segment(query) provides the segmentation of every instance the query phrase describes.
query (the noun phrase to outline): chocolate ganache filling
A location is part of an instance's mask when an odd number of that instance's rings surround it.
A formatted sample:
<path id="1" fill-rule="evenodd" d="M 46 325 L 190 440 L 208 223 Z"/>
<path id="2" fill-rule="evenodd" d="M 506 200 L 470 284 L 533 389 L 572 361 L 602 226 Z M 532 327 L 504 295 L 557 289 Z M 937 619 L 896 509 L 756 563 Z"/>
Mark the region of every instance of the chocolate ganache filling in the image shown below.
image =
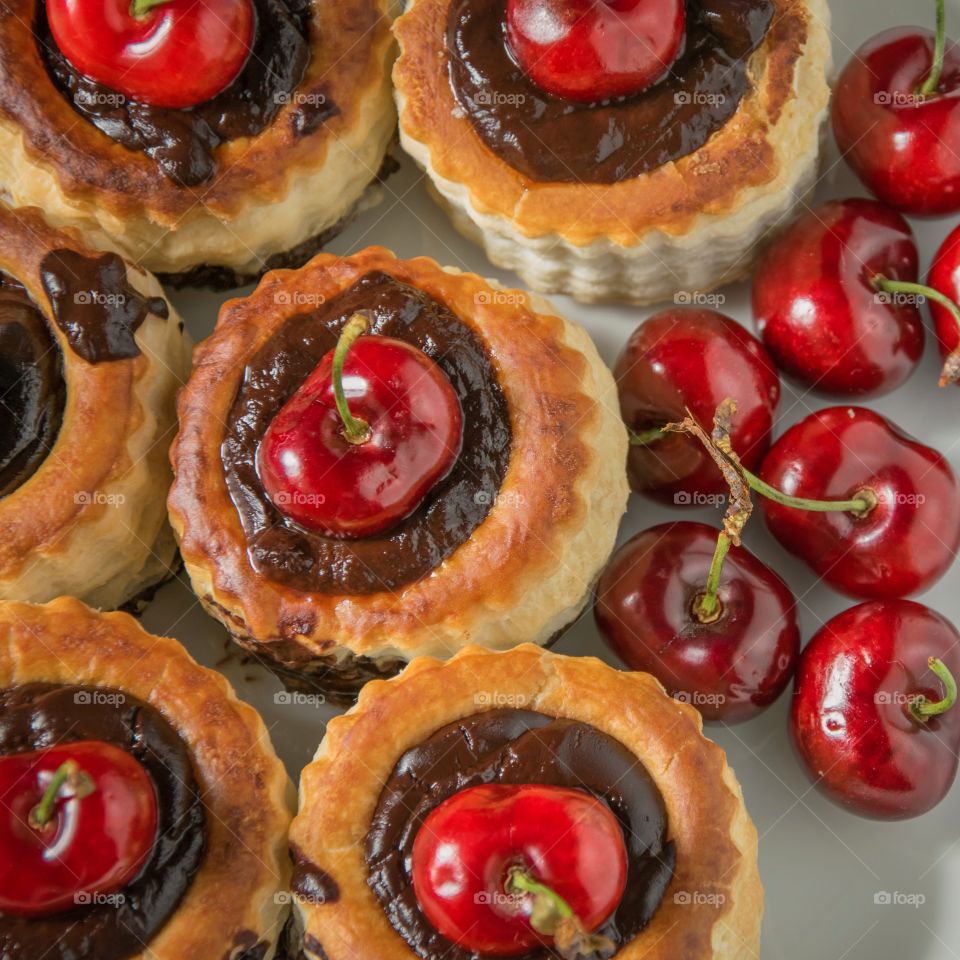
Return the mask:
<path id="1" fill-rule="evenodd" d="M 76 110 L 109 137 L 128 148 L 146 153 L 166 176 L 182 186 L 196 186 L 212 178 L 218 167 L 213 153 L 220 144 L 238 138 L 255 136 L 269 127 L 305 74 L 309 59 L 310 0 L 254 0 L 257 22 L 253 44 L 244 68 L 229 87 L 210 100 L 188 109 L 164 108 L 129 99 L 77 71 L 54 42 L 46 17 L 45 4 L 41 3 L 35 28 L 38 45 L 53 81 Z M 295 128 L 308 132 L 337 111 L 336 105 L 327 101 L 298 105 L 294 118 Z"/>
<path id="2" fill-rule="evenodd" d="M 643 764 L 619 742 L 586 723 L 556 718 L 520 709 L 496 709 L 449 724 L 401 757 L 383 790 L 367 834 L 365 850 L 369 884 L 395 929 L 422 960 L 478 960 L 478 955 L 457 947 L 434 929 L 418 906 L 411 878 L 412 851 L 417 832 L 430 812 L 455 793 L 480 784 L 541 784 L 585 790 L 607 805 L 621 824 L 628 857 L 627 887 L 621 903 L 599 931 L 619 948 L 629 942 L 651 921 L 674 874 L 676 852 L 674 843 L 667 840 L 667 816 L 663 798 Z M 551 951 L 540 951 L 529 956 L 550 957 Z"/>
<path id="3" fill-rule="evenodd" d="M 464 543 L 485 518 L 495 500 L 509 464 L 512 436 L 507 405 L 485 347 L 479 337 L 446 307 L 423 292 L 380 272 L 372 272 L 320 307 L 289 319 L 248 363 L 230 414 L 221 451 L 227 485 L 244 527 L 253 568 L 276 581 L 305 592 L 360 595 L 398 589 L 427 575 Z M 304 382 L 326 353 L 334 348 L 343 325 L 353 313 L 363 310 L 370 316 L 371 332 L 409 342 L 436 362 L 452 383 L 463 408 L 464 432 L 461 453 L 448 475 L 438 482 L 412 514 L 382 534 L 361 539 L 335 539 L 304 529 L 278 511 L 267 497 L 256 470 L 256 450 L 273 417 Z"/>
<path id="4" fill-rule="evenodd" d="M 102 740 L 127 751 L 143 765 L 156 787 L 159 818 L 156 843 L 141 873 L 123 889 L 123 900 L 84 905 L 50 917 L 30 918 L 0 913 L 0 957 L 11 960 L 117 960 L 140 955 L 176 909 L 200 866 L 205 846 L 205 815 L 186 745 L 162 715 L 151 706 L 121 691 L 97 687 L 32 683 L 0 690 L 0 755 L 22 753 L 80 740 Z"/>
<path id="5" fill-rule="evenodd" d="M 610 184 L 636 177 L 697 151 L 732 117 L 750 86 L 748 58 L 764 39 L 774 14 L 773 0 L 687 0 L 687 28 L 683 50 L 665 78 L 641 94 L 593 104 L 576 103 L 547 93 L 530 81 L 513 57 L 504 34 L 505 0 L 454 0 L 450 8 L 447 31 L 449 74 L 453 92 L 485 145 L 514 169 L 536 181 Z"/>
<path id="6" fill-rule="evenodd" d="M 0 498 L 15 491 L 34 474 L 53 447 L 61 425 L 66 395 L 59 349 L 48 329 L 46 320 L 23 286 L 8 276 L 0 273 Z"/>

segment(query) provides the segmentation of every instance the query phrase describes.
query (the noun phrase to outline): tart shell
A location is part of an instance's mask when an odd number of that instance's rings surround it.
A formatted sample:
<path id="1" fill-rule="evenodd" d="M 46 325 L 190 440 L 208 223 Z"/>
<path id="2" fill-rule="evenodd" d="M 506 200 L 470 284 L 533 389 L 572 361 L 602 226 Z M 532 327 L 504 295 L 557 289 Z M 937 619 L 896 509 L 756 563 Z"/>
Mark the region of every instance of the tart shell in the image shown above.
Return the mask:
<path id="1" fill-rule="evenodd" d="M 116 608 L 173 575 L 177 550 L 166 520 L 164 501 L 171 477 L 165 454 L 175 428 L 174 396 L 190 372 L 190 343 L 172 306 L 167 319 L 151 313 L 134 333 L 140 356 L 91 364 L 75 353 L 52 317 L 49 301 L 41 283 L 40 264 L 51 250 L 66 248 L 90 257 L 97 255 L 71 231 L 57 231 L 48 226 L 38 209 L 11 209 L 0 204 L 0 270 L 22 283 L 47 321 L 49 331 L 61 350 L 67 401 L 56 442 L 39 469 L 16 490 L 0 500 L 0 600 L 46 601 L 63 594 L 74 595 L 97 607 Z M 129 264 L 126 282 L 147 299 L 164 295 L 155 277 Z"/>
<path id="2" fill-rule="evenodd" d="M 447 74 L 446 19 L 450 0 L 414 0 L 393 26 L 401 51 L 393 72 L 402 146 L 428 174 L 434 194 L 461 233 L 483 246 L 492 263 L 515 271 L 533 288 L 544 293 L 565 293 L 587 302 L 611 300 L 647 304 L 682 295 L 688 298 L 747 275 L 762 245 L 801 208 L 816 181 L 822 130 L 829 102 L 830 14 L 825 0 L 774 0 L 776 12 L 768 37 L 748 62 L 753 85 L 731 120 L 696 152 L 643 175 L 613 184 L 556 183 L 533 181 L 508 165 L 484 144 L 457 103 Z"/>
<path id="3" fill-rule="evenodd" d="M 242 955 L 239 944 L 266 943 L 263 960 L 273 958 L 285 918 L 287 897 L 281 894 L 290 879 L 285 846 L 292 789 L 258 713 L 238 700 L 224 676 L 199 666 L 176 640 L 149 635 L 126 613 L 100 614 L 71 598 L 62 598 L 45 605 L 0 603 L 0 687 L 32 683 L 85 684 L 116 688 L 150 704 L 175 728 L 189 749 L 206 812 L 207 849 L 202 864 L 174 914 L 136 960 L 182 960 L 188 956 L 233 959 Z"/>
<path id="4" fill-rule="evenodd" d="M 585 331 L 561 318 L 544 300 L 518 291 L 504 291 L 477 276 L 442 267 L 429 259 L 399 260 L 382 248 L 370 248 L 347 258 L 321 255 L 299 271 L 269 273 L 250 297 L 225 303 L 215 333 L 198 348 L 194 372 L 179 401 L 180 431 L 171 453 L 175 477 L 169 500 L 170 516 L 195 593 L 242 645 L 271 661 L 294 686 L 328 667 L 355 661 L 390 665 L 390 673 L 418 655 L 450 656 L 470 642 L 501 650 L 527 640 L 545 644 L 579 615 L 611 550 L 628 495 L 625 471 L 627 435 L 619 416 L 614 382 Z M 371 271 L 380 271 L 422 290 L 445 305 L 483 340 L 507 400 L 513 436 L 510 464 L 495 503 L 470 539 L 429 575 L 396 591 L 354 596 L 300 592 L 261 575 L 251 565 L 240 519 L 227 488 L 220 451 L 227 417 L 248 361 L 286 320 L 305 292 L 327 301 Z"/>
<path id="5" fill-rule="evenodd" d="M 294 898 L 297 920 L 303 928 L 304 960 L 412 960 L 416 955 L 392 926 L 368 884 L 363 842 L 383 787 L 401 755 L 446 725 L 506 702 L 519 708 L 591 724 L 632 751 L 645 766 L 663 795 L 669 819 L 669 837 L 677 846 L 676 872 L 650 924 L 616 954 L 619 960 L 674 960 L 678 957 L 719 960 L 757 960 L 764 898 L 757 867 L 757 834 L 743 803 L 741 790 L 720 748 L 702 736 L 702 720 L 696 709 L 668 698 L 659 683 L 647 674 L 619 672 L 593 658 L 562 657 L 527 644 L 508 652 L 496 654 L 470 646 L 445 664 L 425 657 L 414 662 L 396 679 L 367 684 L 355 708 L 331 722 L 314 760 L 301 774 L 299 811 L 290 830 L 291 845 L 336 883 L 340 897 L 323 903 Z"/>

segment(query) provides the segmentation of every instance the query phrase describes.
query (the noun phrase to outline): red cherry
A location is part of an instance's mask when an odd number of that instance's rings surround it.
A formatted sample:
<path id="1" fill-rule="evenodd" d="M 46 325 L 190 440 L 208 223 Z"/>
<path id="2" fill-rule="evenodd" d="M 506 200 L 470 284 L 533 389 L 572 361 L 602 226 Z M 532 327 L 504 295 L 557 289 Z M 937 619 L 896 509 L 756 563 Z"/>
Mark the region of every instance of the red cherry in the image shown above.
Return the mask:
<path id="1" fill-rule="evenodd" d="M 156 792 L 149 774 L 133 756 L 119 748 L 101 741 L 82 741 L 31 752 L 0 757 L 0 794 L 4 799 L 0 828 L 0 859 L 5 865 L 0 874 L 0 912 L 30 917 L 47 916 L 87 902 L 95 895 L 115 894 L 136 877 L 151 853 L 156 838 L 158 817 Z M 36 820 L 36 812 L 51 781 L 69 760 L 76 764 L 80 772 L 75 775 L 90 792 L 69 780 L 59 789 L 49 817 L 42 826 Z"/>
<path id="2" fill-rule="evenodd" d="M 134 100 L 165 108 L 188 108 L 207 101 L 228 87 L 238 76 L 249 56 L 257 20 L 251 0 L 132 0 L 46 0 L 47 16 L 54 41 L 74 67 L 95 81 Z"/>
<path id="3" fill-rule="evenodd" d="M 943 69 L 930 96 L 925 96 L 921 91 L 934 69 L 935 37 L 930 31 L 917 28 L 894 28 L 872 38 L 854 54 L 840 76 L 833 99 L 833 126 L 838 146 L 859 178 L 878 198 L 904 212 L 920 216 L 943 215 L 960 211 L 960 51 L 953 43 L 946 46 Z"/>
<path id="4" fill-rule="evenodd" d="M 940 247 L 933 262 L 928 279 L 929 286 L 945 296 L 954 304 L 960 303 L 960 226 L 951 232 Z M 929 303 L 935 326 L 941 353 L 947 366 L 944 373 L 944 383 L 950 380 L 960 384 L 960 324 L 954 311 L 932 299 Z"/>
<path id="5" fill-rule="evenodd" d="M 428 815 L 415 838 L 412 856 L 412 879 L 417 901 L 429 921 L 442 935 L 464 949 L 483 955 L 514 956 L 551 943 L 549 936 L 536 931 L 531 924 L 532 896 L 507 890 L 512 868 L 524 871 L 531 880 L 549 888 L 569 906 L 585 931 L 595 930 L 615 911 L 625 891 L 627 870 L 626 849 L 621 827 L 610 809 L 585 791 L 552 786 L 491 784 L 466 789 L 446 800 Z"/>
<path id="6" fill-rule="evenodd" d="M 904 382 L 916 368 L 923 351 L 924 329 L 916 298 L 880 290 L 875 278 L 884 277 L 889 281 L 916 282 L 918 275 L 918 253 L 909 224 L 898 213 L 872 200 L 855 199 L 829 202 L 797 219 L 772 245 L 758 265 L 753 288 L 753 309 L 760 337 L 778 365 L 788 374 L 827 393 L 865 396 L 889 391 Z"/>
<path id="7" fill-rule="evenodd" d="M 879 414 L 861 407 L 832 407 L 813 414 L 788 430 L 773 446 L 761 469 L 761 479 L 788 495 L 817 500 L 854 500 L 862 491 L 876 503 L 859 516 L 851 512 L 807 512 L 763 498 L 760 503 L 771 532 L 789 550 L 801 558 L 829 584 L 847 594 L 868 599 L 904 596 L 925 590 L 946 573 L 960 547 L 960 488 L 953 470 L 941 454 L 911 438 Z"/>
<path id="8" fill-rule="evenodd" d="M 801 645 L 794 598 L 784 581 L 743 547 L 732 547 L 724 563 L 718 595 L 720 605 L 717 617 L 706 622 L 697 614 L 697 603 L 706 586 L 719 531 L 702 523 L 676 522 L 656 526 L 633 537 L 616 553 L 599 582 L 594 614 L 602 636 L 631 669 L 650 673 L 663 683 L 670 695 L 696 706 L 707 720 L 731 723 L 750 719 L 775 701 L 791 681 Z"/>
<path id="9" fill-rule="evenodd" d="M 732 420 L 731 442 L 747 469 L 756 469 L 770 445 L 774 418 L 780 395 L 780 382 L 774 364 L 760 342 L 735 320 L 710 310 L 677 308 L 654 314 L 633 333 L 614 369 L 623 417 L 630 430 L 638 436 L 684 418 L 688 409 L 699 423 L 709 424 L 718 405 L 729 396 L 736 399 L 738 409 Z M 726 484 L 718 468 L 699 442 L 682 434 L 668 434 L 651 443 L 631 446 L 628 469 L 632 489 L 671 504 L 702 505 L 705 498 L 726 492 Z"/>
<path id="10" fill-rule="evenodd" d="M 268 496 L 280 511 L 304 527 L 335 537 L 364 537 L 386 530 L 413 512 L 432 487 L 449 472 L 459 453 L 462 436 L 462 413 L 458 395 L 441 369 L 422 352 L 402 341 L 380 336 L 363 336 L 350 346 L 343 367 L 344 390 L 352 417 L 361 420 L 362 437 L 351 441 L 337 405 L 333 375 L 336 350 L 329 352 L 271 423 L 259 447 L 257 457 L 258 470 Z"/>
<path id="11" fill-rule="evenodd" d="M 683 0 L 507 0 L 506 33 L 510 49 L 525 73 L 546 92 L 571 101 L 593 102 L 640 93 L 658 81 L 665 75 L 680 53 L 684 42 L 686 13 Z"/>
<path id="12" fill-rule="evenodd" d="M 800 660 L 790 722 L 794 743 L 811 778 L 825 794 L 854 813 L 877 818 L 900 819 L 923 814 L 942 800 L 956 777 L 960 744 L 960 711 L 949 696 L 950 676 L 939 674 L 929 658 L 937 658 L 952 677 L 960 677 L 960 634 L 946 619 L 924 606 L 904 599 L 863 603 L 828 621 L 805 649 Z"/>

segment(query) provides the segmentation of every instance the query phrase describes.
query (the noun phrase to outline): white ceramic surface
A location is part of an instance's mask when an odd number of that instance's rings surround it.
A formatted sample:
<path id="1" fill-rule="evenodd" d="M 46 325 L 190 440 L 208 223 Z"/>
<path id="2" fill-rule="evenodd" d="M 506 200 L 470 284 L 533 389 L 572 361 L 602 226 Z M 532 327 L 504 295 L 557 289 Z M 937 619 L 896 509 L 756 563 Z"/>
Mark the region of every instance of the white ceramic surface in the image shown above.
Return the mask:
<path id="1" fill-rule="evenodd" d="M 936 810 L 921 819 L 894 825 L 861 820 L 839 809 L 814 792 L 792 754 L 786 731 L 786 697 L 761 717 L 745 725 L 708 731 L 727 750 L 760 833 L 761 869 L 767 896 L 762 958 L 770 960 L 960 960 L 960 783 Z M 279 683 L 263 667 L 227 655 L 225 632 L 199 608 L 184 579 L 165 587 L 142 619 L 147 630 L 178 637 L 201 662 L 223 669 L 240 694 L 263 713 L 278 750 L 295 778 L 312 755 L 333 709 L 286 703 Z M 406 161 L 401 171 L 387 182 L 384 203 L 365 214 L 331 245 L 332 252 L 348 253 L 370 244 L 386 245 L 401 256 L 430 255 L 439 261 L 517 285 L 516 277 L 491 267 L 480 251 L 456 234 L 428 196 L 419 173 Z M 906 387 L 870 405 L 946 454 L 960 471 L 960 390 L 937 390 L 938 355 L 930 337 L 924 364 Z M 838 70 L 870 33 L 905 22 L 933 23 L 933 0 L 832 0 L 835 57 Z M 852 604 L 826 587 L 771 539 L 758 516 L 746 534 L 746 544 L 786 577 L 799 598 L 805 640 L 828 618 Z M 650 311 L 612 307 L 586 307 L 558 297 L 555 306 L 586 326 L 607 361 L 612 364 L 627 336 Z M 172 297 L 196 340 L 210 333 L 223 297 L 207 293 L 181 293 Z M 620 539 L 652 524 L 679 517 L 717 522 L 717 510 L 669 510 L 634 497 Z M 865 193 L 840 159 L 830 137 L 817 199 Z M 588 611 L 556 647 L 560 653 L 598 655 L 610 661 Z M 960 562 L 922 600 L 960 624 Z M 786 383 L 778 431 L 831 401 Z M 915 223 L 925 269 L 941 240 L 960 218 Z M 751 326 L 747 284 L 722 290 L 723 310 Z M 952 34 L 960 38 L 960 0 L 947 0 Z"/>

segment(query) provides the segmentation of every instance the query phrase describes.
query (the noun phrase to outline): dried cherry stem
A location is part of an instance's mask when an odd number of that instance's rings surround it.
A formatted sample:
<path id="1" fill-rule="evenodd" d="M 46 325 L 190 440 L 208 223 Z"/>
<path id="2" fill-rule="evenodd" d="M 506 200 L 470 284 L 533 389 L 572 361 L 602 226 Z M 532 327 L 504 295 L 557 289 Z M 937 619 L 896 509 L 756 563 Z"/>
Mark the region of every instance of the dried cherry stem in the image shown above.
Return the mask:
<path id="1" fill-rule="evenodd" d="M 946 41 L 946 17 L 945 0 L 937 0 L 936 7 L 936 20 L 937 18 L 934 58 L 931 70 L 925 81 L 918 90 L 919 95 L 926 98 L 937 92 L 942 74 L 944 62 Z"/>
<path id="2" fill-rule="evenodd" d="M 370 325 L 365 317 L 359 313 L 354 313 L 343 327 L 334 352 L 331 373 L 336 407 L 344 425 L 343 436 L 349 443 L 358 445 L 368 441 L 371 434 L 370 426 L 363 420 L 353 416 L 346 399 L 343 386 L 343 369 L 347 354 L 357 339 L 368 331 Z"/>
<path id="3" fill-rule="evenodd" d="M 75 760 L 68 759 L 57 769 L 45 790 L 40 801 L 30 813 L 30 826 L 40 829 L 46 826 L 52 818 L 56 803 L 64 787 L 69 785 L 73 788 L 74 796 L 81 798 L 93 792 L 94 784 L 89 775 L 81 769 Z"/>
<path id="4" fill-rule="evenodd" d="M 910 707 L 911 713 L 915 719 L 922 723 L 951 709 L 957 703 L 958 690 L 955 678 L 943 661 L 935 657 L 930 657 L 928 661 L 929 668 L 940 679 L 944 689 L 944 695 L 940 701 L 932 701 L 922 696 L 911 702 Z"/>
<path id="5" fill-rule="evenodd" d="M 610 939 L 599 934 L 586 931 L 581 922 L 565 899 L 548 886 L 537 881 L 525 867 L 513 866 L 508 872 L 504 887 L 508 894 L 529 896 L 532 902 L 531 926 L 539 933 L 553 938 L 556 951 L 565 960 L 574 960 L 595 955 L 609 957 L 615 952 L 616 946 Z"/>

